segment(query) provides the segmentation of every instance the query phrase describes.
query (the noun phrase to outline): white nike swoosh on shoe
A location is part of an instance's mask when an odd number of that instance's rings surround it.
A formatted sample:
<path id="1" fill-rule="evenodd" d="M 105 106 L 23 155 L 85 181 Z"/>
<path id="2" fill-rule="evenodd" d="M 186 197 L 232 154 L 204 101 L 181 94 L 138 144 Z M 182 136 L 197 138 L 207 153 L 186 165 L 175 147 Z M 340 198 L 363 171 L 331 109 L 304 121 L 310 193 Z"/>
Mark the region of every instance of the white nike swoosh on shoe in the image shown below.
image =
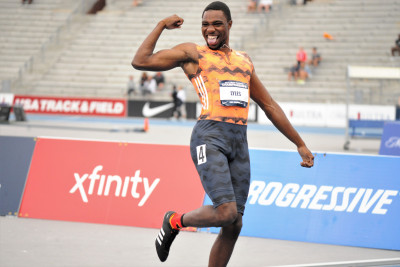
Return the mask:
<path id="1" fill-rule="evenodd" d="M 169 109 L 173 107 L 175 105 L 172 103 L 170 103 L 159 106 L 152 108 L 150 108 L 150 103 L 148 102 L 146 102 L 142 110 L 142 115 L 145 117 L 152 117 Z"/>

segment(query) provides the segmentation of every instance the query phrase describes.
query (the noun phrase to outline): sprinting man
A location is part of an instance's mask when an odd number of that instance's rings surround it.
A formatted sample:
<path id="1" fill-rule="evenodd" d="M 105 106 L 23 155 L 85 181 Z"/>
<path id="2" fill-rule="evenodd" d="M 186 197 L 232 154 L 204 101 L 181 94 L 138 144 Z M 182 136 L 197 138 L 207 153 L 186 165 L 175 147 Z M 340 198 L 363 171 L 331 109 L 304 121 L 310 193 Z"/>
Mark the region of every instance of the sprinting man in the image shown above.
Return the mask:
<path id="1" fill-rule="evenodd" d="M 209 258 L 209 266 L 226 266 L 229 260 L 242 227 L 242 219 L 248 194 L 250 181 L 250 165 L 246 131 L 250 96 L 258 104 L 273 123 L 287 138 L 295 144 L 302 159 L 301 166 L 312 168 L 314 157 L 297 132 L 292 126 L 278 104 L 274 101 L 257 76 L 252 62 L 246 53 L 233 50 L 229 45 L 229 34 L 232 24 L 230 10 L 226 4 L 216 1 L 208 5 L 204 10 L 202 16 L 202 33 L 207 45 L 201 46 L 191 43 L 182 43 L 170 49 L 154 52 L 157 41 L 164 30 L 180 28 L 184 21 L 181 17 L 174 15 L 161 20 L 140 46 L 132 62 L 132 66 L 138 70 L 157 71 L 164 71 L 180 66 L 195 88 L 202 104 L 201 114 L 193 130 L 190 145 L 191 156 L 199 174 L 204 189 L 213 203 L 183 214 L 170 211 L 165 214 L 161 230 L 155 241 L 156 249 L 159 259 L 164 262 L 168 257 L 170 246 L 182 227 L 222 227 L 211 250 Z"/>

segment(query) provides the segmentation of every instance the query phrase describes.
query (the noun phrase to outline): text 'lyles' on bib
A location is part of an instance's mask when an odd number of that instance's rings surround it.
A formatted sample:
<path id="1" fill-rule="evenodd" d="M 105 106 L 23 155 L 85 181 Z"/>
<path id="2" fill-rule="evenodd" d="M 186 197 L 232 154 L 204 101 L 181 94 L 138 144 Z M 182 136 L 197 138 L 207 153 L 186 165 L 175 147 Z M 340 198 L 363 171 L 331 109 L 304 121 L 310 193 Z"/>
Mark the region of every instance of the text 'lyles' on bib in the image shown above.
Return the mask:
<path id="1" fill-rule="evenodd" d="M 249 84 L 238 81 L 228 80 L 221 80 L 223 81 L 219 81 L 220 91 L 220 96 L 221 104 L 224 106 L 236 106 L 246 108 L 248 104 L 248 85 Z"/>

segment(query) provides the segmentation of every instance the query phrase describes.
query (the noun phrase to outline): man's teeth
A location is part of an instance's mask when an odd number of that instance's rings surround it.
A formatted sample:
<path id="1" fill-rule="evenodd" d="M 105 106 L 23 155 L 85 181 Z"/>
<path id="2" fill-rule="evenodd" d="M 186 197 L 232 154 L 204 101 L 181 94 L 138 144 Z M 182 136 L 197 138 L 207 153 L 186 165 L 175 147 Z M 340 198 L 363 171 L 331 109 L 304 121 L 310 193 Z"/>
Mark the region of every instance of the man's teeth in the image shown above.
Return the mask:
<path id="1" fill-rule="evenodd" d="M 208 36 L 208 43 L 212 45 L 216 43 L 217 41 L 217 36 Z"/>

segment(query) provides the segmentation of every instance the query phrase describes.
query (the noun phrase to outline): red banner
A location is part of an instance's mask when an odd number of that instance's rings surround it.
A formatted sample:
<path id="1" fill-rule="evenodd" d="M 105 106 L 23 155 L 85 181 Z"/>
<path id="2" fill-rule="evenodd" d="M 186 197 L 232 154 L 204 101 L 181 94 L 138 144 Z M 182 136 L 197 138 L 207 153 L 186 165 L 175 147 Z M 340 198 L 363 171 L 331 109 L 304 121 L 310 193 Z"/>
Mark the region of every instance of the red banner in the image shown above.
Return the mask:
<path id="1" fill-rule="evenodd" d="M 56 114 L 75 115 L 85 115 L 108 116 L 112 116 L 121 117 L 126 116 L 126 100 L 122 99 L 101 99 L 79 98 L 50 97 L 36 96 L 14 95 L 14 104 L 22 104 L 25 112 L 28 113 Z"/>
<path id="2" fill-rule="evenodd" d="M 156 228 L 160 227 L 164 213 L 169 210 L 174 210 L 178 212 L 186 212 L 202 205 L 204 198 L 204 192 L 191 158 L 188 146 L 158 145 L 92 141 L 67 140 L 39 138 L 35 148 L 20 211 L 20 216 L 45 219 L 125 225 Z"/>

